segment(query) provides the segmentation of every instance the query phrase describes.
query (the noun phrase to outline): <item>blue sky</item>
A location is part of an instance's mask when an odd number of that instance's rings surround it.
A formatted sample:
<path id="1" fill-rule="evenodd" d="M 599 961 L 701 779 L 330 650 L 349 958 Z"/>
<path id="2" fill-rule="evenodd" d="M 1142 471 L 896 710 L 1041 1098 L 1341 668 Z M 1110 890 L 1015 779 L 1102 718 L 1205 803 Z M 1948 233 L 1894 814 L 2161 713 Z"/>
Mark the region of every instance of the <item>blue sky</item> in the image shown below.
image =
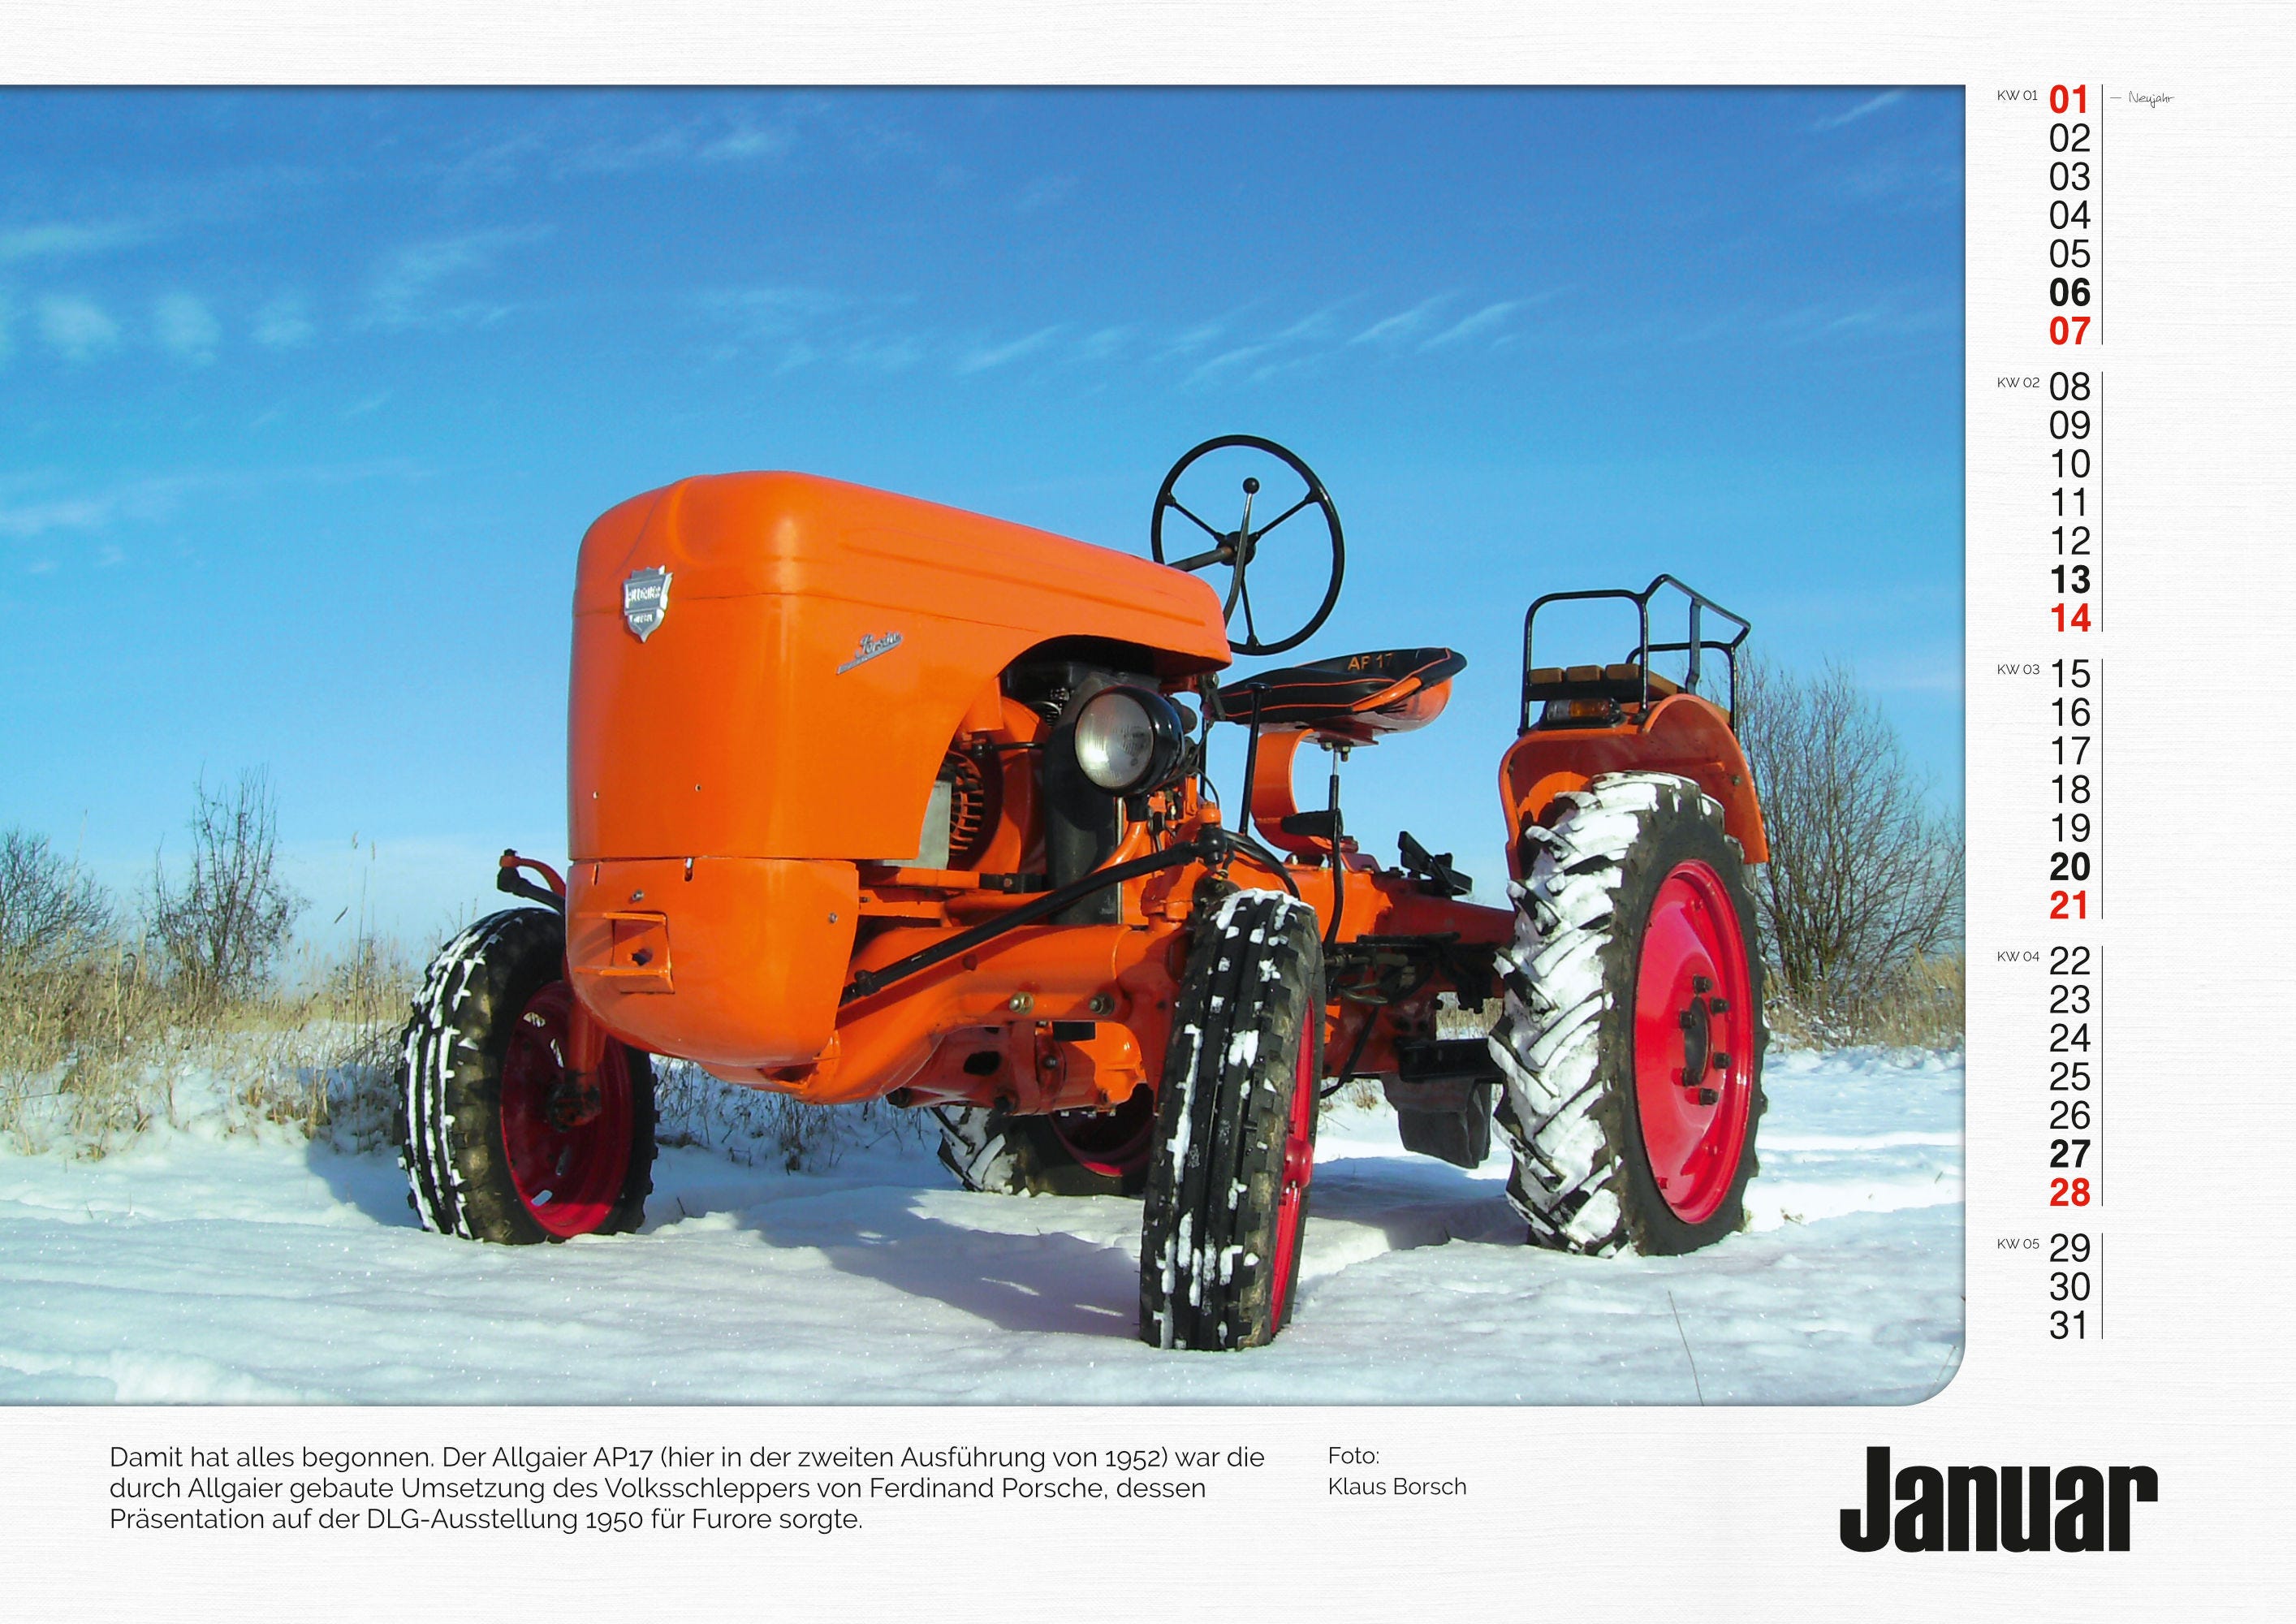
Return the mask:
<path id="1" fill-rule="evenodd" d="M 179 835 L 194 779 L 267 765 L 315 932 L 358 896 L 414 947 L 483 900 L 494 851 L 562 852 L 567 606 L 575 548 L 588 521 L 621 498 L 688 473 L 783 466 L 855 480 L 1143 552 L 1150 498 L 1173 457 L 1213 433 L 1257 431 L 1292 445 L 1325 479 L 1348 528 L 1349 588 L 1330 626 L 1291 659 L 1444 643 L 1472 661 L 1438 725 L 1355 758 L 1349 825 L 1389 857 L 1400 824 L 1493 885 L 1501 871 L 1494 772 L 1513 732 L 1521 609 L 1540 592 L 1680 575 L 1754 619 L 1759 644 L 1788 665 L 1849 660 L 1949 803 L 1961 795 L 1963 217 L 1961 94 L 1871 89 L 1770 92 L 0 93 L 0 823 L 37 830 L 123 882 Z"/>

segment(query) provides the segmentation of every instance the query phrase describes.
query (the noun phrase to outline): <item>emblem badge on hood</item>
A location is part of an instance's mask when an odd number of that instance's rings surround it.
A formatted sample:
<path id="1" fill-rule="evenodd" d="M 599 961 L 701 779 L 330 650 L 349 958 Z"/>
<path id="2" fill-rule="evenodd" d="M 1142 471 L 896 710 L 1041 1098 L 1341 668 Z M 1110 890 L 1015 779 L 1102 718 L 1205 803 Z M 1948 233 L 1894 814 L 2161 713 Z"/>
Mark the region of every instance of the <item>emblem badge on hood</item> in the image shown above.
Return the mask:
<path id="1" fill-rule="evenodd" d="M 903 640 L 903 635 L 897 631 L 882 634 L 863 634 L 853 656 L 837 668 L 837 673 L 841 675 L 899 646 Z"/>
<path id="2" fill-rule="evenodd" d="M 668 570 L 654 566 L 634 572 L 625 582 L 623 589 L 624 617 L 629 630 L 644 643 L 666 618 L 668 596 L 672 577 Z"/>

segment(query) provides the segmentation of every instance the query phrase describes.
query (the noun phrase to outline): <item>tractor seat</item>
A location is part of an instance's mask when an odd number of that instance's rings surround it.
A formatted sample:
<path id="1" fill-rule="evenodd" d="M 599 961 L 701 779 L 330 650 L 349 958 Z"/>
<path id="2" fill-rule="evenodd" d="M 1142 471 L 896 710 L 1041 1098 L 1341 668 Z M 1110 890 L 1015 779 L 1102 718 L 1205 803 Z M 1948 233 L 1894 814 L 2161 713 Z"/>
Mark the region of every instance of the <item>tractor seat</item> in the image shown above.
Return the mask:
<path id="1" fill-rule="evenodd" d="M 1436 718 L 1447 702 L 1450 679 L 1466 665 L 1464 657 L 1447 648 L 1420 648 L 1368 652 L 1262 672 L 1220 688 L 1221 709 L 1228 720 L 1250 724 L 1256 698 L 1262 730 L 1306 731 L 1339 744 L 1366 744 L 1382 734 L 1414 730 Z"/>

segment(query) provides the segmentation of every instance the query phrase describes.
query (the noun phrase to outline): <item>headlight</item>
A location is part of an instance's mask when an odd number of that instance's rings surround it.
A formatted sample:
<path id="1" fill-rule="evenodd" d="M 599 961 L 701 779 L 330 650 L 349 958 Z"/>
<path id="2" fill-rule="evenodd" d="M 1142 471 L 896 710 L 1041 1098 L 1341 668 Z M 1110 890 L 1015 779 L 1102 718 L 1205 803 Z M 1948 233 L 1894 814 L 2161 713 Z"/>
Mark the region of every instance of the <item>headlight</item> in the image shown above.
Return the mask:
<path id="1" fill-rule="evenodd" d="M 1161 694 L 1136 686 L 1109 687 L 1087 700 L 1077 714 L 1073 732 L 1074 750 L 1079 769 L 1092 784 L 1111 794 L 1130 794 L 1159 787 L 1175 776 L 1182 758 L 1185 734 L 1177 709 Z"/>

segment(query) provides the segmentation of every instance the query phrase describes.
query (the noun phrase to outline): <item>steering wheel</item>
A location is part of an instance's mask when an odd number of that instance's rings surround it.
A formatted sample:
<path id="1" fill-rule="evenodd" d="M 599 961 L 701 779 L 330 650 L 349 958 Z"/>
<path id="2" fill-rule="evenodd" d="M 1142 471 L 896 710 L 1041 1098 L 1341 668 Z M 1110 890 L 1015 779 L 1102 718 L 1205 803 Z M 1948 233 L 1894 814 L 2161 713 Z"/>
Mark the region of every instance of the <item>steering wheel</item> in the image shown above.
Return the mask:
<path id="1" fill-rule="evenodd" d="M 1155 562 L 1191 573 L 1226 564 L 1232 571 L 1225 595 L 1224 616 L 1231 623 L 1230 645 L 1238 653 L 1255 656 L 1282 652 L 1302 644 L 1325 622 L 1340 597 L 1344 570 L 1343 537 L 1336 509 L 1319 478 L 1299 456 L 1282 446 L 1260 437 L 1239 434 L 1215 438 L 1191 449 L 1172 466 L 1157 496 L 1151 523 L 1151 551 Z M 1263 540 L 1280 525 L 1311 508 L 1319 513 L 1328 534 L 1331 562 L 1328 582 L 1320 603 L 1304 625 L 1290 636 L 1264 641 L 1258 631 L 1248 578 Z M 1231 448 L 1242 448 L 1278 465 L 1267 471 L 1282 492 L 1262 506 L 1283 501 L 1297 486 L 1305 491 L 1267 522 L 1254 526 L 1253 508 L 1263 489 L 1258 475 L 1242 478 L 1242 515 L 1234 529 L 1218 529 L 1175 495 L 1183 477 L 1203 458 Z M 1174 511 L 1192 524 L 1213 545 L 1191 555 L 1167 559 L 1164 540 L 1164 519 Z M 1205 507 L 1218 489 L 1218 475 L 1209 468 L 1201 472 L 1192 492 Z M 1239 605 L 1244 617 L 1244 640 L 1234 640 L 1232 626 Z M 1220 460 L 1239 468 L 1259 460 L 1248 457 Z"/>

